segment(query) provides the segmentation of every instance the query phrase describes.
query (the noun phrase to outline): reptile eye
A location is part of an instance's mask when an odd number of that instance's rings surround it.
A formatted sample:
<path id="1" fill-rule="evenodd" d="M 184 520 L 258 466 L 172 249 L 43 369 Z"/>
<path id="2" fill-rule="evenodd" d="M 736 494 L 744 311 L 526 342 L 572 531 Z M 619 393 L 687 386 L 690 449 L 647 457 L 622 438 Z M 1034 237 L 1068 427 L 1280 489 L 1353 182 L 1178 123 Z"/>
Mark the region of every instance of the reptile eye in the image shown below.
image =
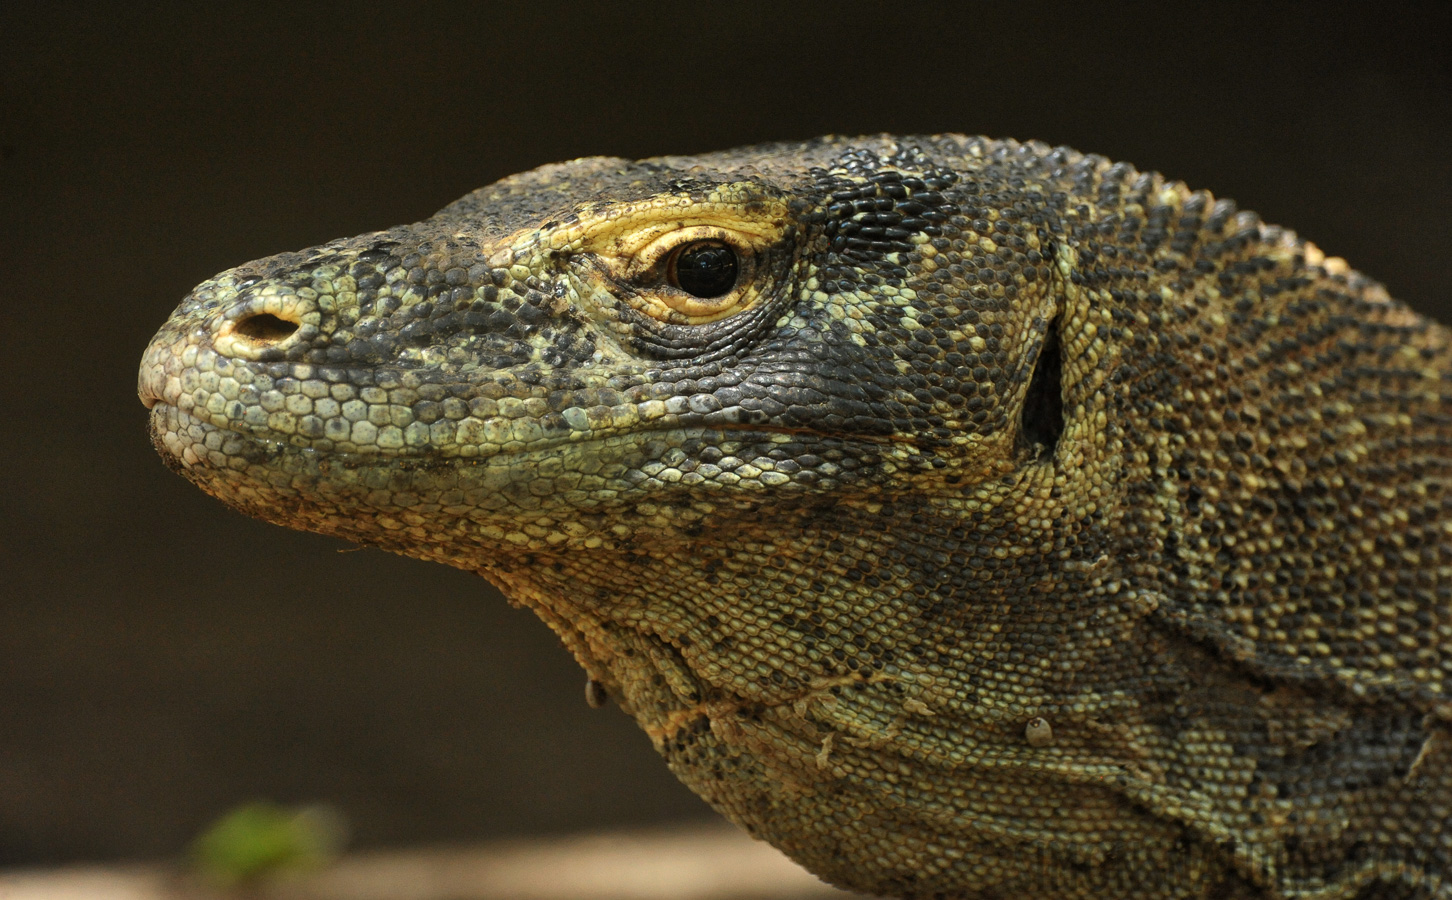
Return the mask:
<path id="1" fill-rule="evenodd" d="M 714 240 L 702 240 L 685 244 L 678 248 L 670 259 L 667 276 L 671 285 L 693 296 L 706 299 L 720 297 L 731 291 L 736 285 L 740 267 L 739 259 L 735 250 L 723 242 Z"/>
<path id="2" fill-rule="evenodd" d="M 757 276 L 761 271 L 761 255 L 769 243 L 760 235 L 719 226 L 674 222 L 646 231 L 638 238 L 639 248 L 626 244 L 620 252 L 628 252 L 629 266 L 620 274 L 625 296 L 635 308 L 655 319 L 677 325 L 701 325 L 720 320 L 747 309 L 764 295 Z"/>

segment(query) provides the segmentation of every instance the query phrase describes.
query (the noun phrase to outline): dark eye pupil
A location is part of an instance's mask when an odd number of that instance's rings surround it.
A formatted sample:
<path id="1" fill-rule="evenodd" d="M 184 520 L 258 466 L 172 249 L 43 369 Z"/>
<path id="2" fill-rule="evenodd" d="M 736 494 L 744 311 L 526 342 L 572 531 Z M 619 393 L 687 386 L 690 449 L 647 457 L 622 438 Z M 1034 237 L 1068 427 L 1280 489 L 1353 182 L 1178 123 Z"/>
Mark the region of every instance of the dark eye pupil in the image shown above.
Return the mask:
<path id="1" fill-rule="evenodd" d="M 689 294 L 702 298 L 714 298 L 726 294 L 735 286 L 739 269 L 739 263 L 735 251 L 725 244 L 715 241 L 700 241 L 685 246 L 677 255 L 673 268 L 675 286 Z"/>

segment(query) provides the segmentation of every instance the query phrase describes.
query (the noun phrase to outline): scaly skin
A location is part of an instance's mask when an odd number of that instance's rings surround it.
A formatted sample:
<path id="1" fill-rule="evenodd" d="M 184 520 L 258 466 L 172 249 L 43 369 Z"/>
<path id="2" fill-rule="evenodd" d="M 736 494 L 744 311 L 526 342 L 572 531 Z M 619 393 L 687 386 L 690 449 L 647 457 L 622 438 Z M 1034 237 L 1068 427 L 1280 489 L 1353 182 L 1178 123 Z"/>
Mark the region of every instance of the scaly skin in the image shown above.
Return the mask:
<path id="1" fill-rule="evenodd" d="M 155 337 L 140 372 L 155 443 L 172 468 L 249 515 L 479 572 L 554 628 L 600 690 L 638 720 L 680 778 L 726 816 L 832 882 L 900 897 L 1060 898 L 1447 897 L 1452 838 L 1452 517 L 1448 334 L 1315 247 L 1201 192 L 1067 149 L 974 138 L 884 136 L 761 146 L 696 157 L 578 160 L 513 177 L 469 195 L 426 221 L 245 264 L 199 286 Z M 693 296 L 670 279 L 671 254 L 702 239 L 727 244 L 740 262 L 736 286 L 723 297 Z"/>

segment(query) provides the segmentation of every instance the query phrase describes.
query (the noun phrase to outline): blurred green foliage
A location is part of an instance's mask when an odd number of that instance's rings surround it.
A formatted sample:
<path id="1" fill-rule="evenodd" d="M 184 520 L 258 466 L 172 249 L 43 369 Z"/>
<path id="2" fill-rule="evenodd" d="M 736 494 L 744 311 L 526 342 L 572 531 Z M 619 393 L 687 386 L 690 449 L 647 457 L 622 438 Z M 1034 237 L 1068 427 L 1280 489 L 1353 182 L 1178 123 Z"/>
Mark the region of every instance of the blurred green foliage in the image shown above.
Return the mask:
<path id="1" fill-rule="evenodd" d="M 221 886 L 230 887 L 318 869 L 337 857 L 346 840 L 346 825 L 341 815 L 327 806 L 287 807 L 268 802 L 252 802 L 231 810 L 200 835 L 191 846 L 192 864 L 206 879 Z"/>

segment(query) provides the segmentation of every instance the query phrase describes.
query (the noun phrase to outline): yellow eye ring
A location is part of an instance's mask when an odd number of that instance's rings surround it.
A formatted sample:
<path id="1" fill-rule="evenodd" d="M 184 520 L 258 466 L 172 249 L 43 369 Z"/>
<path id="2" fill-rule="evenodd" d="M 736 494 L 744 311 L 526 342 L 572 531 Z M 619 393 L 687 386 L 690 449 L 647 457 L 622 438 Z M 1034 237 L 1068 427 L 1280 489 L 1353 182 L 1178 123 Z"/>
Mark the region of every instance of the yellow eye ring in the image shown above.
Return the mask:
<path id="1" fill-rule="evenodd" d="M 712 226 L 694 226 L 674 230 L 658 237 L 636 254 L 626 278 L 636 286 L 634 293 L 635 306 L 654 318 L 674 324 L 703 324 L 721 319 L 747 308 L 754 297 L 752 284 L 757 258 L 751 237 Z"/>

